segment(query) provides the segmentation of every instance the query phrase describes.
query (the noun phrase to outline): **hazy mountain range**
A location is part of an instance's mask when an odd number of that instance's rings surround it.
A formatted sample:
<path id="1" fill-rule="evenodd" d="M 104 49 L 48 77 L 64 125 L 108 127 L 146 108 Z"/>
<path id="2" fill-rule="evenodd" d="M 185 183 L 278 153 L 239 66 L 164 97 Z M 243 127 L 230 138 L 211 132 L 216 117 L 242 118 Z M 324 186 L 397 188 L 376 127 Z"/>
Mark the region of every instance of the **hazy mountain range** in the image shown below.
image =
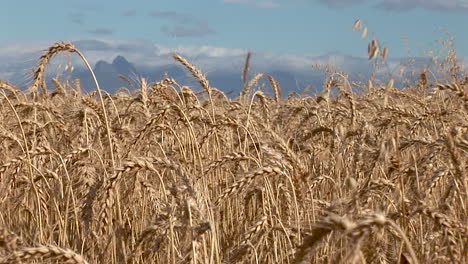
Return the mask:
<path id="1" fill-rule="evenodd" d="M 176 64 L 150 67 L 140 67 L 128 61 L 122 56 L 118 56 L 111 62 L 101 60 L 96 63 L 94 68 L 94 72 L 100 84 L 101 88 L 111 93 L 122 87 L 131 88 L 127 82 L 118 75 L 123 75 L 132 81 L 134 86 L 138 88 L 138 77 L 143 77 L 150 81 L 156 81 L 160 80 L 166 75 L 171 78 L 173 78 L 182 85 L 190 85 L 196 90 L 201 89 L 198 83 L 184 67 Z M 287 69 L 279 69 L 266 73 L 273 76 L 280 84 L 285 95 L 294 91 L 299 92 L 311 83 L 316 87 L 321 87 L 323 79 L 323 74 L 311 72 L 308 75 L 290 71 Z M 241 77 L 241 68 L 237 71 L 232 71 L 225 69 L 213 70 L 207 74 L 207 78 L 212 86 L 222 90 L 232 96 L 236 96 L 241 91 L 243 84 Z M 95 89 L 94 83 L 88 71 L 84 69 L 80 68 L 73 73 L 72 78 L 80 78 L 83 89 L 90 91 Z M 265 79 L 259 82 L 263 90 L 268 93 L 272 91 Z M 249 75 L 252 77 L 253 73 Z"/>
<path id="2" fill-rule="evenodd" d="M 150 82 L 162 80 L 166 75 L 171 78 L 173 78 L 181 85 L 189 85 L 195 90 L 201 89 L 197 80 L 181 65 L 175 64 L 147 67 L 136 65 L 128 61 L 122 56 L 118 56 L 110 63 L 100 59 L 95 65 L 94 71 L 102 89 L 104 89 L 110 93 L 113 93 L 122 87 L 132 89 L 138 86 L 138 81 L 139 77 L 143 77 Z M 277 67 L 269 71 L 263 72 L 274 77 L 280 84 L 283 96 L 287 96 L 290 92 L 301 92 L 306 87 L 310 85 L 309 93 L 313 93 L 322 89 L 325 77 L 323 71 L 310 69 L 309 71 L 295 71 L 286 67 Z M 223 91 L 231 97 L 236 97 L 240 92 L 244 85 L 241 79 L 241 69 L 224 69 L 211 70 L 207 75 L 210 85 Z M 89 91 L 96 89 L 88 70 L 80 69 L 73 73 L 72 78 L 80 78 L 82 86 L 84 90 Z M 350 79 L 356 81 L 363 81 L 365 84 L 370 76 L 370 71 L 362 73 L 350 73 Z M 265 77 L 258 82 L 256 89 L 260 89 L 268 94 L 272 94 L 272 88 Z M 402 87 L 403 84 L 400 79 L 395 77 L 395 87 Z M 127 77 L 132 83 L 132 87 L 122 78 L 118 75 Z M 411 77 L 408 73 L 405 77 L 408 79 L 417 79 L 418 75 Z M 248 77 L 251 78 L 258 72 L 251 72 Z M 382 76 L 384 81 L 388 81 L 388 75 L 386 78 Z"/>
<path id="3" fill-rule="evenodd" d="M 186 68 L 172 58 L 172 54 L 177 53 L 185 57 L 205 74 L 211 85 L 227 93 L 232 97 L 237 96 L 244 85 L 241 79 L 241 73 L 247 50 L 208 46 L 165 47 L 146 41 L 106 40 L 78 40 L 73 43 L 84 53 L 93 67 L 101 88 L 111 93 L 122 87 L 131 89 L 138 86 L 138 81 L 141 76 L 149 82 L 159 81 L 165 75 L 176 80 L 180 85 L 189 85 L 195 90 L 201 89 L 199 83 L 189 72 Z M 417 71 L 426 66 L 432 66 L 429 58 L 388 58 L 386 66 L 379 69 L 373 67 L 373 62 L 364 57 L 355 57 L 338 52 L 334 52 L 321 55 L 304 54 L 277 53 L 262 51 L 253 51 L 251 60 L 249 74 L 249 80 L 257 73 L 264 73 L 273 76 L 280 84 L 284 97 L 291 92 L 300 92 L 307 86 L 312 85 L 311 92 L 322 89 L 325 76 L 323 69 L 325 65 L 330 65 L 333 72 L 347 72 L 350 81 L 366 81 L 372 73 L 385 82 L 390 78 L 395 78 L 395 87 L 403 87 L 397 76 L 400 66 L 405 66 L 407 75 L 403 78 L 411 78 L 408 73 L 413 69 Z M 25 88 L 31 84 L 32 76 L 32 69 L 42 53 L 33 47 L 39 44 L 16 43 L 8 44 L 0 45 L 0 78 L 16 85 L 21 88 Z M 65 54 L 58 54 L 51 61 L 52 65 L 47 65 L 46 78 L 49 82 L 54 76 L 60 75 L 60 80 L 72 80 L 79 77 L 84 91 L 93 91 L 95 87 L 90 74 L 79 57 L 75 55 Z M 271 93 L 271 87 L 264 77 L 254 89 L 261 89 L 267 93 Z M 63 70 L 66 64 L 71 64 L 75 68 L 71 74 Z M 132 81 L 132 86 L 118 76 L 123 75 Z M 50 83 L 49 90 L 54 86 Z M 412 60 L 411 64 L 405 63 Z"/>

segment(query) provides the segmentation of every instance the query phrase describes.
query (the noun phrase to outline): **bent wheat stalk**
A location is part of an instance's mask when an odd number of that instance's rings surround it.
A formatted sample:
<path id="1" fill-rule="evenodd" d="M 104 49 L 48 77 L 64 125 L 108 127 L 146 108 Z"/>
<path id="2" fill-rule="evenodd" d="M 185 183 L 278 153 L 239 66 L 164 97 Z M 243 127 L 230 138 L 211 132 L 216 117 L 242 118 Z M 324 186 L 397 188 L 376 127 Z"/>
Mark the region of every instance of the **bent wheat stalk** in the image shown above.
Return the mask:
<path id="1" fill-rule="evenodd" d="M 106 127 L 107 137 L 109 145 L 109 150 L 113 167 L 115 166 L 115 162 L 113 150 L 113 146 L 111 133 L 108 116 L 100 87 L 96 77 L 91 67 L 83 53 L 76 48 L 71 42 L 57 42 L 48 48 L 46 53 L 41 56 L 36 68 L 34 72 L 34 78 L 32 86 L 30 88 L 31 91 L 36 92 L 38 87 L 41 86 L 44 93 L 46 93 L 44 77 L 45 70 L 45 66 L 49 63 L 51 58 L 58 53 L 63 51 L 67 51 L 71 53 L 76 53 L 83 61 L 87 68 L 91 74 L 97 90 L 100 100 L 103 111 L 104 119 Z"/>

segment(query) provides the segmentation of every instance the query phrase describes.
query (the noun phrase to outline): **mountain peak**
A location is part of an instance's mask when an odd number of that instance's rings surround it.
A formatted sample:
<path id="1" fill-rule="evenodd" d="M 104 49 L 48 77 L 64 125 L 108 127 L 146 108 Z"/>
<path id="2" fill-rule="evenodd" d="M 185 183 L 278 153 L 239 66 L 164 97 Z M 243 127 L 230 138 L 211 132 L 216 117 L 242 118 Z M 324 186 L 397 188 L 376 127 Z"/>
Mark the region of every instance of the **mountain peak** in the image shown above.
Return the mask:
<path id="1" fill-rule="evenodd" d="M 129 76 L 133 74 L 137 73 L 137 71 L 134 65 L 126 60 L 124 57 L 119 55 L 113 60 L 112 65 L 115 70 L 120 74 L 124 75 L 125 76 Z"/>
<path id="2" fill-rule="evenodd" d="M 113 72 L 114 70 L 111 64 L 110 64 L 105 61 L 101 60 L 97 62 L 94 69 L 97 72 Z"/>
<path id="3" fill-rule="evenodd" d="M 112 64 L 115 65 L 130 65 L 130 63 L 122 56 L 120 55 L 118 56 L 113 60 Z"/>

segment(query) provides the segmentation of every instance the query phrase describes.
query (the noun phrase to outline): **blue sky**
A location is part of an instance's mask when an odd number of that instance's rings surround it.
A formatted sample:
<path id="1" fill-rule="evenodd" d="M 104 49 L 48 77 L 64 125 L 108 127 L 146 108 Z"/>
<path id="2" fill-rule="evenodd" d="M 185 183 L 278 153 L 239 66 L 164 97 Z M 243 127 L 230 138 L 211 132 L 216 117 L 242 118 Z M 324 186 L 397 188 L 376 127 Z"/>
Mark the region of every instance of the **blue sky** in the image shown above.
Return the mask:
<path id="1" fill-rule="evenodd" d="M 28 52 L 39 51 L 59 40 L 104 40 L 108 43 L 116 42 L 154 44 L 160 48 L 185 51 L 188 57 L 197 52 L 197 47 L 210 53 L 209 47 L 217 47 L 224 53 L 251 50 L 255 52 L 268 52 L 274 54 L 321 56 L 338 53 L 363 58 L 367 57 L 367 42 L 373 37 L 377 38 L 380 44 L 389 48 L 389 58 L 398 58 L 413 56 L 424 56 L 424 52 L 437 46 L 436 41 L 447 36 L 443 32 L 448 32 L 455 38 L 455 47 L 460 58 L 468 58 L 468 0 L 177 0 L 167 1 L 145 0 L 67 0 L 50 0 L 45 1 L 19 0 L 3 2 L 0 20 L 0 59 L 14 59 L 17 52 L 24 61 Z M 360 33 L 351 31 L 352 23 L 359 17 L 368 28 L 368 38 L 360 39 Z M 110 54 L 100 53 L 95 49 L 90 49 L 91 61 L 115 56 L 116 52 Z"/>
<path id="2" fill-rule="evenodd" d="M 349 29 L 356 18 L 360 18 L 368 26 L 368 30 L 388 46 L 395 56 L 407 56 L 404 38 L 408 38 L 411 49 L 430 48 L 434 41 L 443 36 L 442 30 L 446 30 L 454 36 L 457 49 L 462 56 L 468 55 L 468 34 L 466 30 L 468 23 L 468 0 L 399 0 L 376 1 L 354 0 L 276 0 L 174 0 L 170 1 L 86 0 L 50 0 L 46 1 L 18 0 L 4 3 L 0 23 L 2 28 L 1 41 L 21 40 L 64 40 L 102 36 L 129 39 L 144 39 L 167 45 L 206 45 L 283 52 L 320 54 L 337 51 L 353 55 L 365 56 L 366 44 L 360 41 L 359 35 Z"/>

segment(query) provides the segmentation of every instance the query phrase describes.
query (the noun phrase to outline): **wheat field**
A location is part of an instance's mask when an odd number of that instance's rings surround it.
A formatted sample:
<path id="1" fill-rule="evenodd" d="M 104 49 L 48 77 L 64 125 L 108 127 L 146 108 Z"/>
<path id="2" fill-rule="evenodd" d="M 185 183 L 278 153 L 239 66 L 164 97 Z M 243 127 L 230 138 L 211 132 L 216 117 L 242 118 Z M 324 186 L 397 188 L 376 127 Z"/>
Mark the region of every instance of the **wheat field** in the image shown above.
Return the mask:
<path id="1" fill-rule="evenodd" d="M 72 43 L 60 42 L 48 48 L 35 67 L 33 84 L 25 92 L 5 81 L 0 81 L 1 104 L 0 129 L 0 263 L 280 263 L 466 263 L 468 251 L 467 177 L 468 151 L 468 74 L 457 65 L 456 57 L 449 57 L 439 70 L 444 77 L 436 79 L 426 71 L 421 72 L 418 80 L 405 87 L 394 87 L 393 80 L 370 79 L 366 84 L 350 82 L 346 73 L 326 71 L 322 92 L 312 95 L 294 93 L 283 96 L 280 83 L 266 73 L 249 73 L 250 52 L 241 75 L 245 85 L 237 98 L 230 98 L 221 91 L 212 87 L 201 71 L 179 54 L 172 56 L 201 84 L 202 90 L 180 85 L 171 77 L 152 83 L 141 78 L 136 90 L 123 89 L 109 95 L 96 84 L 94 92 L 84 93 L 79 81 L 52 80 L 54 87 L 46 87 L 45 70 L 51 59 L 58 53 L 77 53 L 92 72 L 83 54 Z M 369 57 L 374 58 L 378 52 L 374 41 L 369 44 Z M 270 83 L 269 91 L 258 90 L 259 81 Z"/>

